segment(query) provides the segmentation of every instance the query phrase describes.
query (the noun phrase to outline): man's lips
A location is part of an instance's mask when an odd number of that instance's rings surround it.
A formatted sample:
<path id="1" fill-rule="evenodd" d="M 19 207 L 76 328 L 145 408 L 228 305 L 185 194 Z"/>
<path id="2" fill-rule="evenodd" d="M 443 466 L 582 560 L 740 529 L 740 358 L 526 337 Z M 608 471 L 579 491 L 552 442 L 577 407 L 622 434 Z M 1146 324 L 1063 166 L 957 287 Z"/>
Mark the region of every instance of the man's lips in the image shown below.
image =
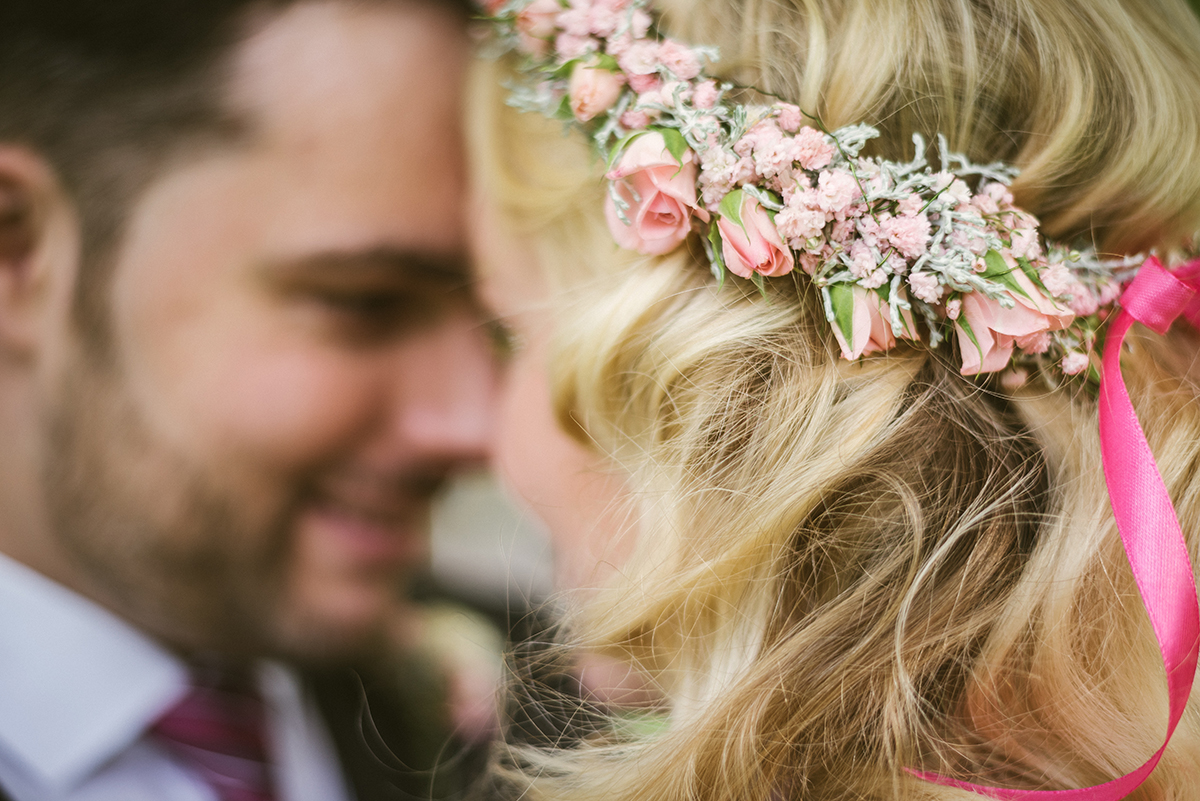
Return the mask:
<path id="1" fill-rule="evenodd" d="M 333 551 L 332 555 L 356 567 L 392 568 L 415 563 L 424 558 L 426 551 L 423 504 L 416 508 L 411 505 L 401 508 L 391 503 L 385 506 L 377 504 L 367 505 L 336 499 L 322 498 L 311 505 L 306 516 L 314 534 L 325 541 L 325 546 Z"/>
<path id="2" fill-rule="evenodd" d="M 368 468 L 349 468 L 327 476 L 311 490 L 305 514 L 306 528 L 311 529 L 311 543 L 328 567 L 341 566 L 352 571 L 393 571 L 418 564 L 428 556 L 428 514 L 431 498 L 447 476 L 445 469 L 435 465 L 423 465 L 412 469 L 397 471 L 378 471 Z"/>

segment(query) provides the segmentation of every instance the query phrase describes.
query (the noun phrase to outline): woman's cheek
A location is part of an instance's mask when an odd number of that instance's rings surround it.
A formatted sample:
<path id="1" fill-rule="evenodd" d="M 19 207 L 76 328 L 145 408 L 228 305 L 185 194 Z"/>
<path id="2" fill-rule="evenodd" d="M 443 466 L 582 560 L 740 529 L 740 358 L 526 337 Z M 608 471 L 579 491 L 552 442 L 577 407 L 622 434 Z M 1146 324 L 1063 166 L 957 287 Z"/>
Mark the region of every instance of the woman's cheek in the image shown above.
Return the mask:
<path id="1" fill-rule="evenodd" d="M 622 548 L 615 547 L 623 518 L 619 511 L 623 494 L 623 483 L 605 469 L 604 460 L 575 441 L 558 427 L 550 402 L 549 384 L 541 355 L 545 350 L 532 345 L 517 355 L 511 365 L 503 394 L 495 456 L 496 466 L 506 484 L 525 501 L 529 508 L 548 528 L 554 546 L 557 582 L 565 589 L 592 583 L 608 564 L 620 561 Z"/>

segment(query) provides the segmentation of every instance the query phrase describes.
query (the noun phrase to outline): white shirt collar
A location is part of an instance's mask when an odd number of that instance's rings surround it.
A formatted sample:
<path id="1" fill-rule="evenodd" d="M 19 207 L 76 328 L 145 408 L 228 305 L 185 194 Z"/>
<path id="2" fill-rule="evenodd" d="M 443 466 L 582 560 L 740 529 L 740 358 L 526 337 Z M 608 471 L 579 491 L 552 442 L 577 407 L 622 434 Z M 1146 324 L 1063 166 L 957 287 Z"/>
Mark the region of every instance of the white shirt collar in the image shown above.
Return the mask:
<path id="1" fill-rule="evenodd" d="M 183 662 L 154 641 L 112 613 L 0 553 L 0 744 L 49 785 L 66 790 L 83 780 L 133 741 L 187 690 L 188 674 Z"/>

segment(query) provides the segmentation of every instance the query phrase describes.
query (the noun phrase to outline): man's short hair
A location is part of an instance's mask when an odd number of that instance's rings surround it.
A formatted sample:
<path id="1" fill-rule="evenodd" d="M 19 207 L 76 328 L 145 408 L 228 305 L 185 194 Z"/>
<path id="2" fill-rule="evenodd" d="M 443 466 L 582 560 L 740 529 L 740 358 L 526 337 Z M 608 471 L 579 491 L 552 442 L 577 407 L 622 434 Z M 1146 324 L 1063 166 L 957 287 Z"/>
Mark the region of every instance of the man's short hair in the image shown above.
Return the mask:
<path id="1" fill-rule="evenodd" d="M 304 0 L 0 0 L 0 142 L 24 145 L 47 160 L 74 201 L 81 220 L 84 260 L 75 299 L 75 322 L 94 346 L 107 341 L 107 274 L 131 204 L 168 159 L 186 144 L 236 136 L 240 124 L 221 103 L 234 45 L 243 38 L 254 14 L 270 15 Z M 464 3 L 453 0 L 422 0 L 462 11 Z"/>

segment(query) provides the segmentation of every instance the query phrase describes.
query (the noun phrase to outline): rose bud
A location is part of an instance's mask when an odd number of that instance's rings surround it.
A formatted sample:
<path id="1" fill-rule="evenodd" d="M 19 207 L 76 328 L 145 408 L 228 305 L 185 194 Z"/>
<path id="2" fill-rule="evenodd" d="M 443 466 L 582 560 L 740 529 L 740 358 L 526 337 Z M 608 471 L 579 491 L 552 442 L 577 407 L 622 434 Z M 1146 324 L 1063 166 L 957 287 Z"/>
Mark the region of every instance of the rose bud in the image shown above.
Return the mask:
<path id="1" fill-rule="evenodd" d="M 615 185 L 615 192 L 628 206 L 623 212 L 628 222 L 622 220 L 611 193 L 606 204 L 606 214 L 610 229 L 619 246 L 649 255 L 664 254 L 676 248 L 686 237 L 691 229 L 693 215 L 707 222 L 709 214 L 697 205 L 697 167 L 694 153 L 687 149 L 678 161 L 668 149 L 662 133 L 654 131 L 639 136 L 631 142 L 607 176 Z"/>
<path id="2" fill-rule="evenodd" d="M 572 72 L 569 84 L 569 103 L 572 111 L 577 120 L 585 122 L 612 107 L 619 97 L 624 83 L 624 77 L 607 69 L 579 65 Z"/>

